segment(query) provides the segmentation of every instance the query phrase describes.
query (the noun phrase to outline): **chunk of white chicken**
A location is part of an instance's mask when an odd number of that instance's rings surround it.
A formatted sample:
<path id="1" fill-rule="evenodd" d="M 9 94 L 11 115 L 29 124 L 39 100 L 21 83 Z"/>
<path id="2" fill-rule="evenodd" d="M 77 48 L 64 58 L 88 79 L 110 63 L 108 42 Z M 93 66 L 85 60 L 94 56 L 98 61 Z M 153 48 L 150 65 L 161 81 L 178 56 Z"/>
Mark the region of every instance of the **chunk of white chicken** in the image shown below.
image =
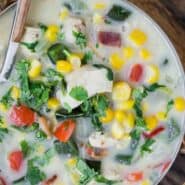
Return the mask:
<path id="1" fill-rule="evenodd" d="M 104 134 L 100 132 L 95 132 L 91 134 L 89 138 L 89 142 L 92 147 L 99 148 L 108 148 L 113 146 L 117 143 L 116 140 L 115 140 L 110 136 L 106 134 Z"/>
<path id="2" fill-rule="evenodd" d="M 32 27 L 26 27 L 25 30 L 25 32 L 21 41 L 21 42 L 28 43 L 33 43 L 37 41 L 41 36 L 41 29 Z M 25 56 L 27 57 L 31 57 L 35 54 L 32 51 L 23 45 L 22 45 L 20 49 L 21 49 L 21 53 Z"/>
<path id="3" fill-rule="evenodd" d="M 75 18 L 71 17 L 69 18 L 64 22 L 62 30 L 65 35 L 64 41 L 68 44 L 72 45 L 76 45 L 75 42 L 76 44 L 76 39 L 73 32 L 81 32 L 85 34 L 86 33 L 86 29 L 85 24 L 80 18 Z"/>
<path id="4" fill-rule="evenodd" d="M 61 90 L 58 90 L 57 95 L 58 98 L 61 102 L 61 104 L 64 108 L 66 104 L 67 105 L 72 109 L 73 109 L 79 106 L 84 101 L 79 101 L 70 95 L 71 90 L 76 87 L 81 87 L 87 91 L 88 97 L 89 98 L 97 94 L 98 93 L 108 93 L 112 92 L 113 81 L 110 81 L 107 77 L 107 73 L 108 73 L 107 69 L 103 68 L 98 68 L 90 66 L 85 66 L 81 68 L 70 73 L 71 74 L 66 75 L 67 91 L 67 93 L 63 94 Z"/>

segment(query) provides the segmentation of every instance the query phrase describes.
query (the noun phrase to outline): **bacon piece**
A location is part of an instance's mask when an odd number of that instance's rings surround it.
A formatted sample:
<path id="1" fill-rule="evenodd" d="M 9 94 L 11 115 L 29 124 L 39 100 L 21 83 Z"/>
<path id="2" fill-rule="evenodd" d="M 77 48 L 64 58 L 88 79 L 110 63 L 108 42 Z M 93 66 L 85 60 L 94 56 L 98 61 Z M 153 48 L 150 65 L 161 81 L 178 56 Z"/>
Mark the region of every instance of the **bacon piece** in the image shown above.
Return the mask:
<path id="1" fill-rule="evenodd" d="M 122 41 L 120 33 L 114 32 L 110 32 L 100 31 L 98 34 L 98 39 L 101 44 L 109 46 L 117 47 L 121 47 Z"/>

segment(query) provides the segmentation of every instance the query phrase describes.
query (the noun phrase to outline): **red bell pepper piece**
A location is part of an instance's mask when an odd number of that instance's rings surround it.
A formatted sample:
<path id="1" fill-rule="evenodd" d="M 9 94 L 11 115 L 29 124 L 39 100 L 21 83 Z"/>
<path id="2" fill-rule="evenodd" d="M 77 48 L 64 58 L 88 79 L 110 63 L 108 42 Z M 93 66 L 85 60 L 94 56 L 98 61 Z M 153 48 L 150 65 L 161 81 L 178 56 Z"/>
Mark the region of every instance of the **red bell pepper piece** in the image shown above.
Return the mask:
<path id="1" fill-rule="evenodd" d="M 142 171 L 138 171 L 138 172 L 129 173 L 126 177 L 127 181 L 132 182 L 137 182 L 142 180 L 144 175 L 143 176 L 143 172 Z"/>
<path id="2" fill-rule="evenodd" d="M 156 129 L 149 133 L 144 132 L 144 134 L 143 132 L 144 137 L 149 139 L 153 138 L 165 130 L 165 127 L 161 126 L 157 128 Z"/>
<path id="3" fill-rule="evenodd" d="M 139 82 L 141 80 L 143 73 L 143 66 L 140 64 L 135 64 L 131 69 L 130 76 L 129 77 L 130 81 L 135 82 Z"/>
<path id="4" fill-rule="evenodd" d="M 29 126 L 33 124 L 35 120 L 36 115 L 34 111 L 33 111 L 29 108 L 23 105 L 19 105 L 21 106 L 13 106 L 10 113 L 10 121 L 17 126 Z"/>
<path id="5" fill-rule="evenodd" d="M 14 151 L 10 153 L 8 158 L 11 169 L 15 171 L 19 171 L 22 165 L 23 161 L 23 155 L 22 151 Z"/>

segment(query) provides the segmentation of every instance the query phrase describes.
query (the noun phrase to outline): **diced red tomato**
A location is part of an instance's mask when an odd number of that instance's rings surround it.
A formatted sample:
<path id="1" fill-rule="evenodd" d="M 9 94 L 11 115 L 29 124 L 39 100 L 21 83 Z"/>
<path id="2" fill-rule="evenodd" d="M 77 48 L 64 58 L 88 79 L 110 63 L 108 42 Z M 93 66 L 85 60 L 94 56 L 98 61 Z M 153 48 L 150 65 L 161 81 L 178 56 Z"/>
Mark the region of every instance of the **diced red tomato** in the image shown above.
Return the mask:
<path id="1" fill-rule="evenodd" d="M 0 176 L 0 185 L 7 185 L 3 177 Z"/>
<path id="2" fill-rule="evenodd" d="M 42 181 L 42 185 L 53 185 L 53 184 L 57 179 L 57 175 L 53 175 L 52 177 L 48 179 L 43 182 Z"/>
<path id="3" fill-rule="evenodd" d="M 165 130 L 165 127 L 161 126 L 157 128 L 156 129 L 149 133 L 144 133 L 146 132 L 143 133 L 144 137 L 150 139 L 156 136 Z"/>
<path id="4" fill-rule="evenodd" d="M 23 155 L 22 151 L 16 150 L 18 151 L 14 151 L 9 154 L 8 158 L 11 169 L 15 171 L 19 171 L 22 165 L 23 161 Z"/>
<path id="5" fill-rule="evenodd" d="M 113 32 L 109 32 L 101 31 L 98 33 L 98 39 L 100 42 L 100 43 L 108 46 L 121 47 L 122 41 L 120 33 Z"/>
<path id="6" fill-rule="evenodd" d="M 69 140 L 73 133 L 75 129 L 76 125 L 74 121 L 72 120 L 67 120 L 65 121 L 59 125 L 59 126 L 54 133 L 55 137 L 60 141 L 63 142 L 67 142 Z"/>
<path id="7" fill-rule="evenodd" d="M 35 112 L 34 112 L 29 108 L 23 105 L 19 105 L 21 106 L 13 106 L 10 113 L 10 121 L 17 126 L 29 126 L 33 124 L 35 120 L 36 115 Z"/>
<path id="8" fill-rule="evenodd" d="M 143 75 L 143 66 L 140 64 L 135 64 L 131 69 L 131 70 L 129 78 L 132 82 L 139 82 L 141 79 Z"/>
<path id="9" fill-rule="evenodd" d="M 139 171 L 138 172 L 134 172 L 127 175 L 126 179 L 128 180 L 126 181 L 133 182 L 137 182 L 142 180 L 143 178 L 143 172 Z"/>

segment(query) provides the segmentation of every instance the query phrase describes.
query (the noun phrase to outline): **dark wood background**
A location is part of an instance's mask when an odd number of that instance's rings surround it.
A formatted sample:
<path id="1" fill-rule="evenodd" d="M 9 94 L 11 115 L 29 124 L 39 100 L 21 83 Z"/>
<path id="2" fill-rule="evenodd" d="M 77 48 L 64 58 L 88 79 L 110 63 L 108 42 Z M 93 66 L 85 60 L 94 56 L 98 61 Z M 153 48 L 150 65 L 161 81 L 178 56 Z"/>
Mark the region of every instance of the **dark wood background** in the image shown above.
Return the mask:
<path id="1" fill-rule="evenodd" d="M 180 57 L 185 70 L 185 0 L 128 0 L 133 3 L 142 9 L 150 15 L 160 26 L 167 34 L 174 45 Z M 160 184 L 161 185 L 183 185 L 185 182 L 185 155 L 179 154 L 176 160 L 171 169 Z"/>

